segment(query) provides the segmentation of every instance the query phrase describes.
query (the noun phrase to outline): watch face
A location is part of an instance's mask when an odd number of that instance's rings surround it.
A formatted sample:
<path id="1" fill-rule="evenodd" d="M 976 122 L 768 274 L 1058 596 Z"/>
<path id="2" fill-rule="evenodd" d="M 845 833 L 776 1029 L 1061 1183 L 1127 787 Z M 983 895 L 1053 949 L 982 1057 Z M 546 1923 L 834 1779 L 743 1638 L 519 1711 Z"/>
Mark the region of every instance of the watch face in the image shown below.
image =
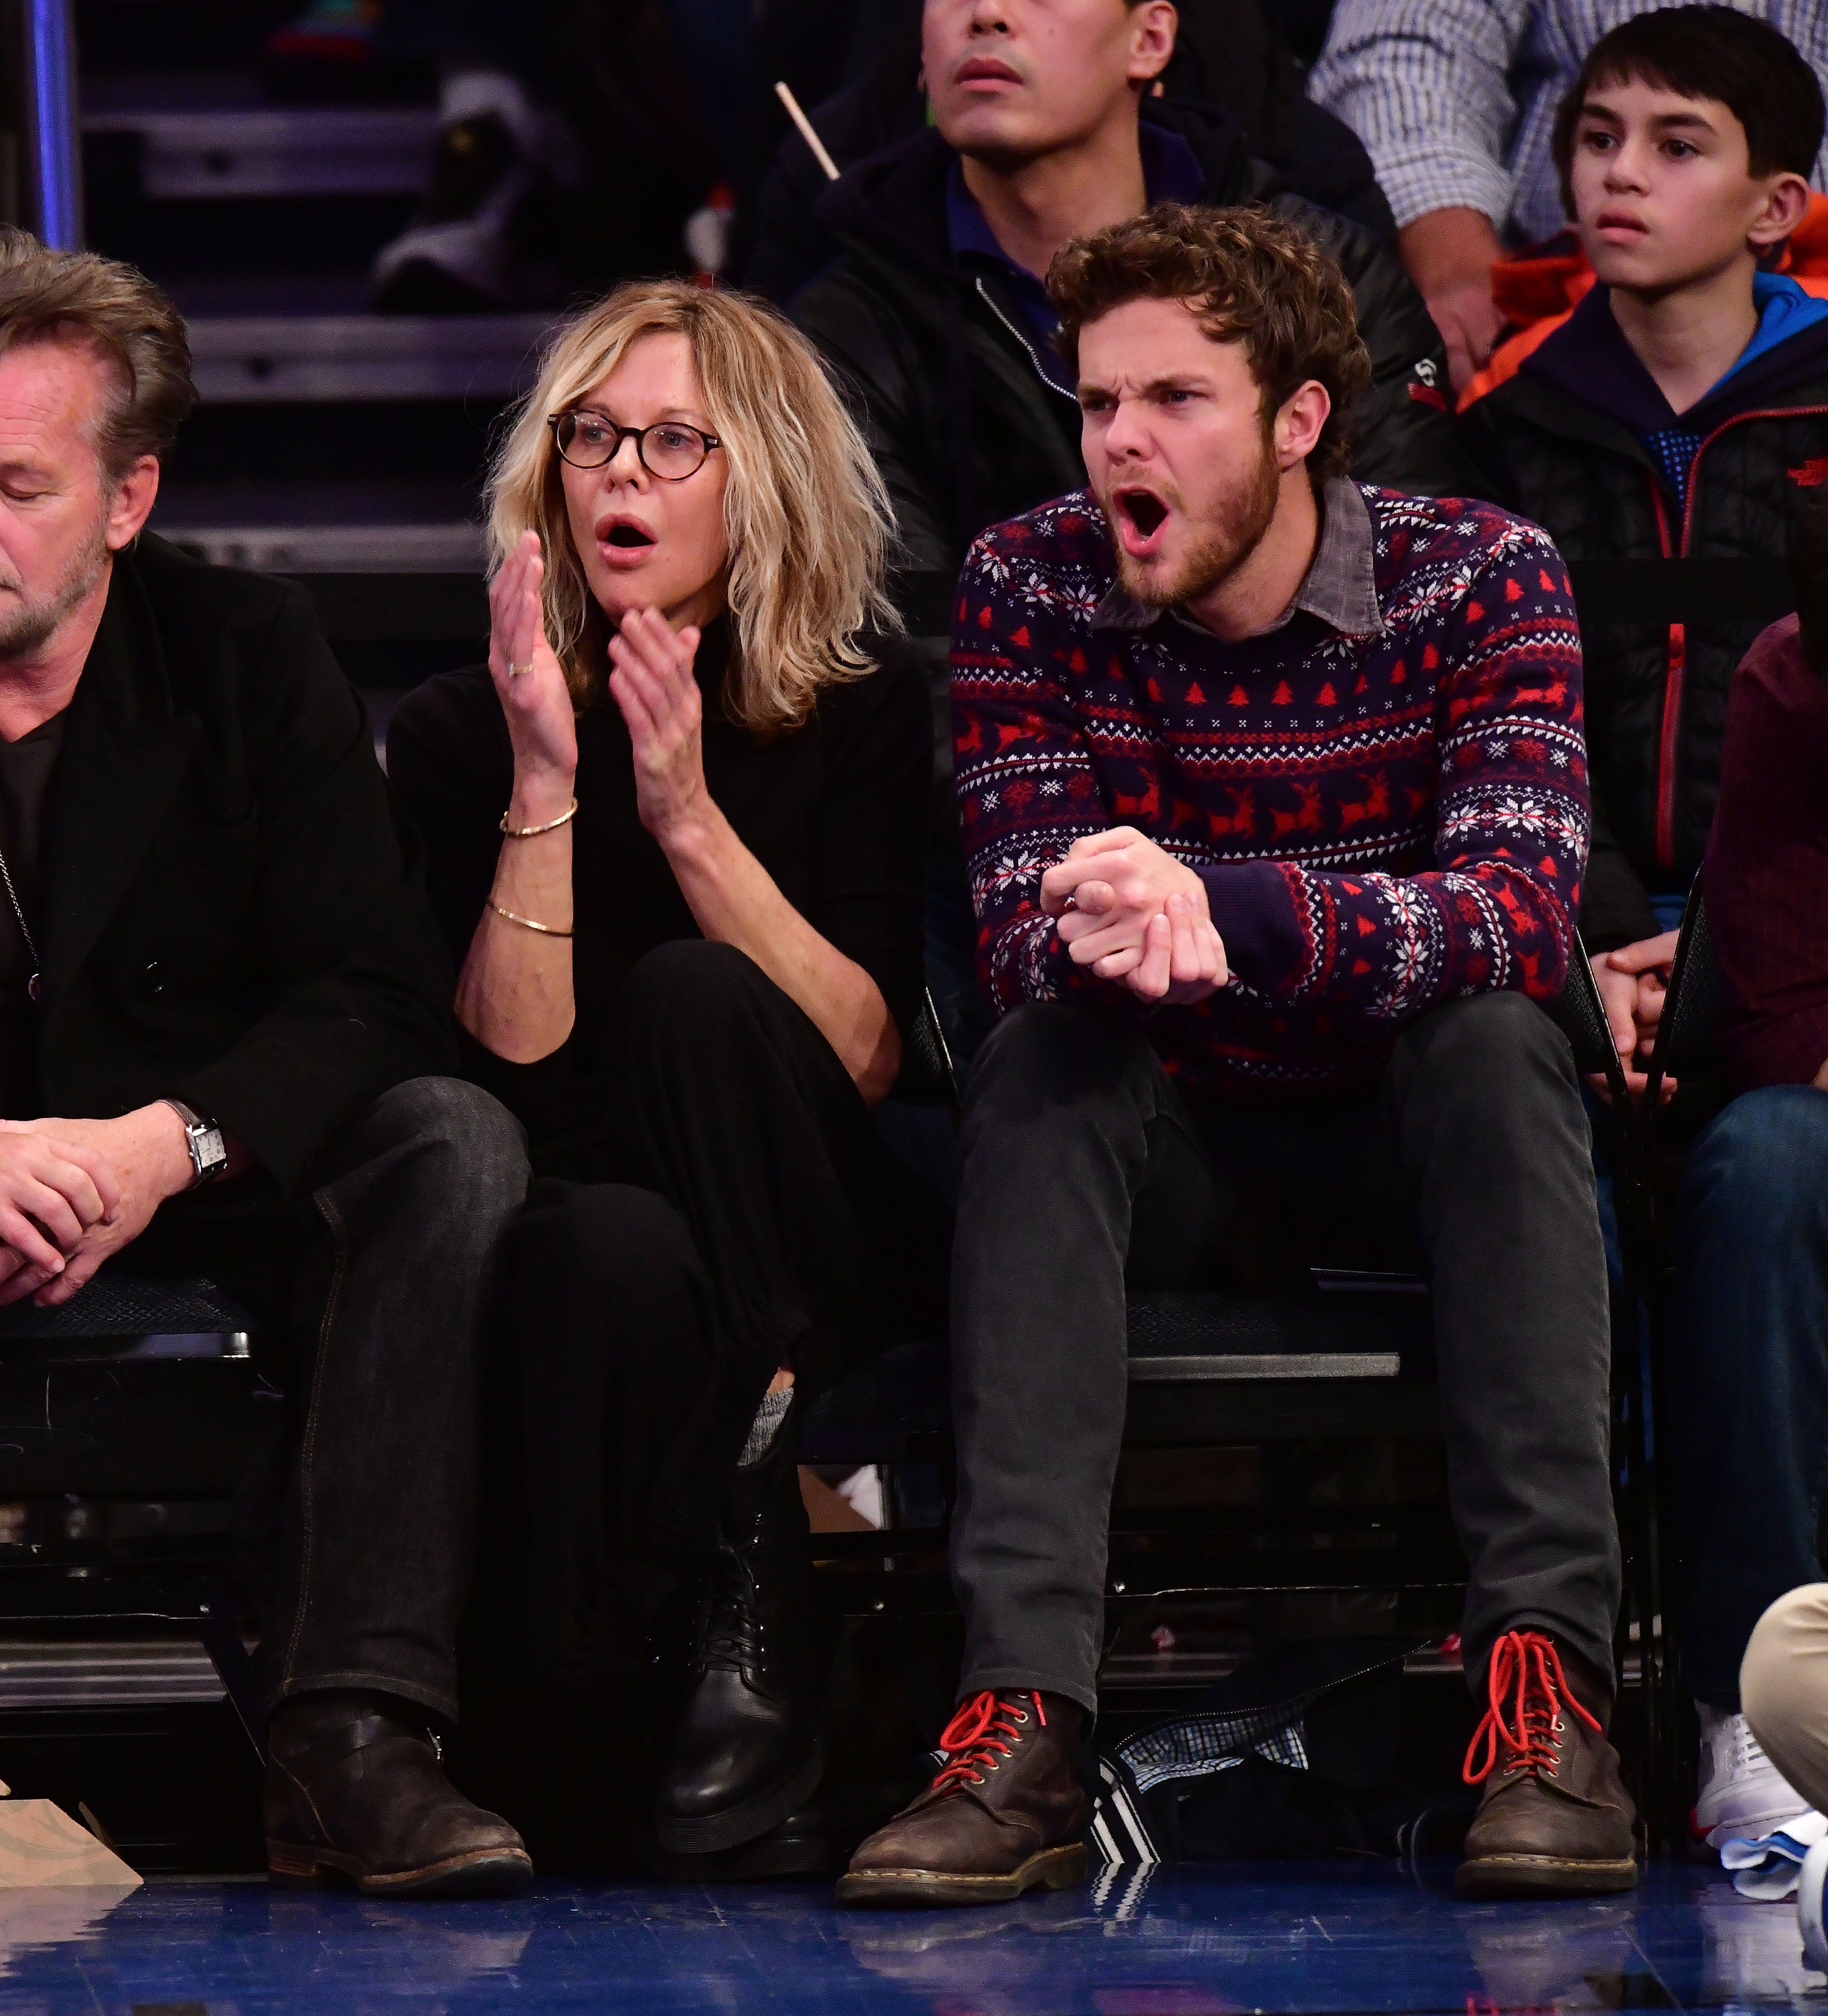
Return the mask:
<path id="1" fill-rule="evenodd" d="M 193 1137 L 196 1154 L 200 1172 L 211 1172 L 227 1161 L 225 1146 L 220 1128 L 210 1127 L 197 1131 Z"/>

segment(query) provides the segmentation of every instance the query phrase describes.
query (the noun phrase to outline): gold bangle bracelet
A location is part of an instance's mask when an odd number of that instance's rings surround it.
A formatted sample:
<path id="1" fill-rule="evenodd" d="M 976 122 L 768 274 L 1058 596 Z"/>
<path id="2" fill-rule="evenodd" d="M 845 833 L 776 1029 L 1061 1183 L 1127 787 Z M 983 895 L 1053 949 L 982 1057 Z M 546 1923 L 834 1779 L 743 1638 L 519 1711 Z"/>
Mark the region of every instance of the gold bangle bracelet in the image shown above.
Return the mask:
<path id="1" fill-rule="evenodd" d="M 516 913 L 491 901 L 489 906 L 496 914 L 506 920 L 537 933 L 557 938 L 570 939 L 574 935 L 573 929 L 556 927 Z"/>
<path id="2" fill-rule="evenodd" d="M 507 812 L 504 812 L 499 823 L 499 830 L 506 837 L 517 840 L 540 836 L 558 830 L 572 820 L 578 808 L 578 801 L 574 796 L 567 810 L 557 819 L 544 824 L 520 828 L 513 828 L 509 826 Z"/>

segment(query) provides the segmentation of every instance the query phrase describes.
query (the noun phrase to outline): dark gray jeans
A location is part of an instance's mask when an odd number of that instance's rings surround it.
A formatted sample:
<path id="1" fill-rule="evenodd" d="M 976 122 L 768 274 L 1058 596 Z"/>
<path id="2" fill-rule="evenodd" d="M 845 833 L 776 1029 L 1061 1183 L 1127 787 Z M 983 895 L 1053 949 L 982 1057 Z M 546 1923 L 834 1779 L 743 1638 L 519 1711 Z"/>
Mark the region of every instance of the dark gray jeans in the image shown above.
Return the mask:
<path id="1" fill-rule="evenodd" d="M 1610 1322 L 1589 1130 L 1569 1044 L 1546 1016 L 1521 995 L 1495 993 L 1449 1003 L 1405 1028 L 1376 1096 L 1272 1114 L 1226 1107 L 1191 1114 L 1138 1026 L 1074 1006 L 1028 1006 L 1001 1022 L 979 1053 L 966 1096 L 963 1186 L 954 1243 L 952 1345 L 959 1481 L 952 1568 L 968 1623 L 962 1691 L 1016 1687 L 1058 1691 L 1095 1710 L 1110 1496 L 1127 1404 L 1125 1287 L 1249 1287 L 1304 1263 L 1391 1266 L 1415 1253 L 1431 1273 L 1452 1514 L 1471 1571 L 1463 1629 L 1469 1680 L 1477 1685 L 1495 1639 L 1513 1627 L 1547 1630 L 1608 1675 L 1621 1571 L 1607 1470 Z"/>
<path id="2" fill-rule="evenodd" d="M 294 1402 L 295 1431 L 279 1517 L 277 1587 L 268 1611 L 260 1661 L 269 1692 L 278 1698 L 336 1688 L 374 1690 L 408 1699 L 453 1722 L 456 1717 L 455 1635 L 468 1589 L 472 1552 L 480 1297 L 496 1240 L 524 1201 L 530 1178 L 520 1125 L 485 1092 L 455 1079 L 424 1077 L 397 1085 L 376 1100 L 317 1158 L 309 1199 L 288 1203 L 259 1177 L 176 1200 L 121 1259 L 129 1269 L 196 1268 L 290 1324 L 290 1355 L 280 1375 Z"/>

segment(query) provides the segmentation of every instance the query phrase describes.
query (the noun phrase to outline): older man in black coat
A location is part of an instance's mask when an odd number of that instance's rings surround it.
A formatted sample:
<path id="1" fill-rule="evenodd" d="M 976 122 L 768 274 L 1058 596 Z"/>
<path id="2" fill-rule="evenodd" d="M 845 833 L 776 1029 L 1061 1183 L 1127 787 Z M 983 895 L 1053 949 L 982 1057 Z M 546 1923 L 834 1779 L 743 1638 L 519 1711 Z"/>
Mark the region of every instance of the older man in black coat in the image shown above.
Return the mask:
<path id="1" fill-rule="evenodd" d="M 182 325 L 169 302 L 131 269 L 0 230 L 0 1301 L 66 1301 L 104 1265 L 205 1270 L 282 1323 L 297 1345 L 301 1438 L 283 1518 L 279 1589 L 262 1646 L 275 1695 L 265 1795 L 269 1867 L 280 1881 L 344 1877 L 380 1895 L 443 1895 L 522 1888 L 531 1867 L 514 1830 L 460 1798 L 442 1774 L 436 1730 L 455 1717 L 454 1639 L 468 1568 L 477 1307 L 488 1255 L 527 1183 L 519 1129 L 486 1095 L 449 1078 L 448 963 L 391 817 L 365 716 L 295 588 L 199 564 L 144 531 L 165 453 L 193 398 Z"/>

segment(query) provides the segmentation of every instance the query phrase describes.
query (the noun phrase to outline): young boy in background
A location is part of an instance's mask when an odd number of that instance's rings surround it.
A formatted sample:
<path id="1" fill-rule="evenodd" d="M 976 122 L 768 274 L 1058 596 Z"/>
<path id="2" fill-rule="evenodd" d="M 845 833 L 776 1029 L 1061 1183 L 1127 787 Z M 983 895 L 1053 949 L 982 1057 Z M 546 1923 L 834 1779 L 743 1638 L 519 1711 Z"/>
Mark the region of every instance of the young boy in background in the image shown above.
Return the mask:
<path id="1" fill-rule="evenodd" d="M 1557 119 L 1555 155 L 1592 282 L 1570 312 L 1534 326 L 1497 352 L 1462 401 L 1462 434 L 1486 495 L 1542 524 L 1570 561 L 1769 558 L 1790 552 L 1804 513 L 1828 477 L 1828 283 L 1794 277 L 1792 239 L 1828 211 L 1806 182 L 1823 138 L 1823 94 L 1812 67 L 1776 30 L 1723 5 L 1671 8 L 1632 18 L 1595 44 Z M 1685 894 L 1704 853 L 1717 798 L 1728 686 L 1761 621 L 1732 614 L 1729 592 L 1722 614 L 1697 623 L 1582 623 L 1595 830 L 1580 923 L 1627 1071 L 1653 1039 Z"/>

